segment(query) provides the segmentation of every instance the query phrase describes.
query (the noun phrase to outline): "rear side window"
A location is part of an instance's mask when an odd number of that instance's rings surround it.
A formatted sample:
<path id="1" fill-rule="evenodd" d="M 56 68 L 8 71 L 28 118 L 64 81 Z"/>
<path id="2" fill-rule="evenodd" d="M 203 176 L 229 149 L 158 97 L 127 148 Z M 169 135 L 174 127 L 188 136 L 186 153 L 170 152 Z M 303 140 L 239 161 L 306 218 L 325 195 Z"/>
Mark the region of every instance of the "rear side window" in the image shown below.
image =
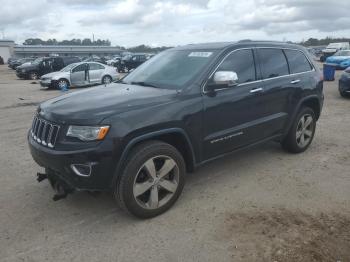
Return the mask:
<path id="1" fill-rule="evenodd" d="M 89 69 L 92 70 L 97 70 L 104 69 L 104 66 L 101 65 L 96 63 L 89 63 Z"/>
<path id="2" fill-rule="evenodd" d="M 250 49 L 246 49 L 242 50 L 239 50 L 232 53 L 224 60 L 217 70 L 218 71 L 232 71 L 237 73 L 238 79 L 238 83 L 245 83 L 253 81 L 257 80 L 256 79 L 256 72 L 254 60 L 253 51 Z"/>
<path id="3" fill-rule="evenodd" d="M 312 70 L 312 65 L 311 67 L 310 63 L 306 57 L 301 51 L 295 50 L 284 50 L 285 53 L 289 64 L 291 74 L 305 72 Z"/>
<path id="4" fill-rule="evenodd" d="M 287 61 L 282 49 L 263 48 L 257 50 L 260 60 L 262 74 L 264 79 L 266 79 L 287 75 L 289 74 L 289 71 Z"/>

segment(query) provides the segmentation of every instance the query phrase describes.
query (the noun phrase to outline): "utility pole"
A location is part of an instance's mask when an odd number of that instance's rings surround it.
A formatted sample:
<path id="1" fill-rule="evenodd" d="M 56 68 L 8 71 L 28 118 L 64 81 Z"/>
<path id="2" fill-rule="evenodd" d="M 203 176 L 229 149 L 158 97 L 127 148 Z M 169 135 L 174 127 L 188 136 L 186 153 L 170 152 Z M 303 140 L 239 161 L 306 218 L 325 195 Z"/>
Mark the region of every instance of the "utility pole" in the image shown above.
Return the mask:
<path id="1" fill-rule="evenodd" d="M 94 34 L 92 34 L 93 38 L 93 42 L 92 40 L 93 44 L 95 42 L 94 38 Z"/>

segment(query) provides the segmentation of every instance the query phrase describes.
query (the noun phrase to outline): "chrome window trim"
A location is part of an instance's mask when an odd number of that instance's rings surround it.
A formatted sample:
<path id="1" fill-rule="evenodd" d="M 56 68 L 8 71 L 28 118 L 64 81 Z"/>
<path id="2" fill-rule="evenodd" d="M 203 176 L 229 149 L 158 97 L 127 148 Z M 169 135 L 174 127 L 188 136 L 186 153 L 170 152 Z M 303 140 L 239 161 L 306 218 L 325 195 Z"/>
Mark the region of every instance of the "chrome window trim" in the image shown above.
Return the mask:
<path id="1" fill-rule="evenodd" d="M 309 58 L 302 50 L 294 48 L 276 47 L 248 47 L 246 48 L 242 48 L 236 49 L 228 53 L 215 68 L 203 85 L 202 88 L 202 92 L 203 94 L 207 94 L 209 92 L 205 90 L 205 87 L 208 81 L 228 56 L 237 51 L 243 50 L 247 50 L 249 49 L 253 51 L 259 49 L 271 49 L 288 50 L 297 51 L 302 53 L 307 59 L 309 63 L 312 68 L 312 70 L 296 73 L 280 76 L 264 79 L 257 80 L 249 82 L 239 84 L 233 87 L 232 88 L 236 88 L 242 86 L 255 83 L 263 82 L 271 80 L 276 79 L 293 76 L 307 73 L 314 72 L 315 70 L 314 64 L 311 62 Z M 220 91 L 229 89 L 231 88 L 221 88 L 222 89 L 217 89 L 214 91 Z M 288 60 L 286 56 L 286 60 L 288 64 Z M 255 72 L 258 69 L 256 68 Z M 289 63 L 288 66 L 289 68 Z"/>

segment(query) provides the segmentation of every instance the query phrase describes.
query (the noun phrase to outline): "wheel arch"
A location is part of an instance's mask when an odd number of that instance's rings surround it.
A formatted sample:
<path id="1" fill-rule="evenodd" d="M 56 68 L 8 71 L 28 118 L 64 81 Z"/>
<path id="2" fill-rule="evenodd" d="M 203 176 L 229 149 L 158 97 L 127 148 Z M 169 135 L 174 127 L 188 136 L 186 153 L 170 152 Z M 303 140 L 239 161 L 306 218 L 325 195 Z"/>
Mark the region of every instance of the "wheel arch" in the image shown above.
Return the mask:
<path id="1" fill-rule="evenodd" d="M 114 183 L 121 171 L 124 166 L 126 158 L 133 148 L 141 143 L 152 140 L 162 141 L 171 145 L 175 147 L 182 155 L 184 159 L 186 166 L 186 170 L 190 172 L 194 171 L 196 164 L 195 155 L 193 147 L 188 136 L 184 130 L 180 128 L 172 128 L 149 133 L 133 138 L 125 147 L 118 163 L 114 177 Z"/>
<path id="2" fill-rule="evenodd" d="M 303 106 L 305 106 L 309 107 L 314 110 L 316 118 L 317 121 L 319 119 L 322 107 L 320 100 L 320 98 L 316 95 L 312 95 L 310 96 L 304 97 L 304 98 L 300 100 L 290 118 L 290 120 L 288 123 L 284 137 L 287 135 L 298 113 Z"/>

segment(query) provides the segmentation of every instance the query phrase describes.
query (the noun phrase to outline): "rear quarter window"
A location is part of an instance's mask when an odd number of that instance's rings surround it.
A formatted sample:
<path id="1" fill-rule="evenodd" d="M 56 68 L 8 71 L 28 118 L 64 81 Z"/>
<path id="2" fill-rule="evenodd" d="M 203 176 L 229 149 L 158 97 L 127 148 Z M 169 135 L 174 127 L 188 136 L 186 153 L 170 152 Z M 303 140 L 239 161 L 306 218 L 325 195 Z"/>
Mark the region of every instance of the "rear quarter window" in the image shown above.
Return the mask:
<path id="1" fill-rule="evenodd" d="M 287 61 L 282 49 L 272 48 L 258 48 L 257 50 L 260 61 L 260 63 L 262 74 L 264 79 L 267 79 L 281 76 L 288 75 L 289 71 Z"/>
<path id="2" fill-rule="evenodd" d="M 296 50 L 284 50 L 285 53 L 289 64 L 291 74 L 300 73 L 309 71 L 313 69 L 309 61 L 305 55 L 300 51 Z"/>

